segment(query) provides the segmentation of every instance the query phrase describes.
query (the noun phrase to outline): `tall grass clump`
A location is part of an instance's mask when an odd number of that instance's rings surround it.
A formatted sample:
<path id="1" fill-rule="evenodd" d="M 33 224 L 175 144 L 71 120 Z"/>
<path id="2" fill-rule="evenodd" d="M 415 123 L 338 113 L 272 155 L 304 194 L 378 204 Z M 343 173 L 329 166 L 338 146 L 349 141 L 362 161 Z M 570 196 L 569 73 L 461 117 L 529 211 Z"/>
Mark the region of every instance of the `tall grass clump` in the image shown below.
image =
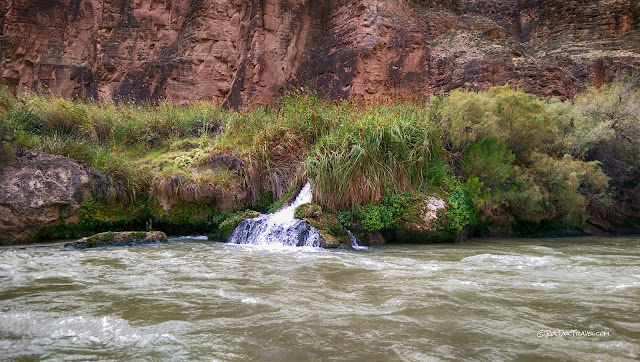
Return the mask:
<path id="1" fill-rule="evenodd" d="M 353 106 L 345 102 L 333 107 L 312 94 L 290 94 L 285 94 L 276 106 L 265 108 L 258 108 L 250 112 L 234 113 L 227 114 L 224 124 L 224 132 L 213 148 L 217 152 L 234 153 L 246 163 L 245 181 L 251 191 L 254 200 L 264 191 L 271 192 L 275 199 L 280 199 L 293 187 L 304 180 L 304 162 L 309 152 L 318 139 L 334 130 L 341 121 L 340 115 L 352 112 Z"/>
<path id="2" fill-rule="evenodd" d="M 441 133 L 430 120 L 428 109 L 407 105 L 405 106 L 380 106 L 361 111 L 353 115 L 351 119 L 341 122 L 333 132 L 319 139 L 306 161 L 307 175 L 313 181 L 315 198 L 323 206 L 334 212 L 346 208 L 356 208 L 369 204 L 376 204 L 381 202 L 385 196 L 396 194 L 408 190 L 423 191 L 439 187 L 448 174 L 444 151 L 439 144 Z"/>

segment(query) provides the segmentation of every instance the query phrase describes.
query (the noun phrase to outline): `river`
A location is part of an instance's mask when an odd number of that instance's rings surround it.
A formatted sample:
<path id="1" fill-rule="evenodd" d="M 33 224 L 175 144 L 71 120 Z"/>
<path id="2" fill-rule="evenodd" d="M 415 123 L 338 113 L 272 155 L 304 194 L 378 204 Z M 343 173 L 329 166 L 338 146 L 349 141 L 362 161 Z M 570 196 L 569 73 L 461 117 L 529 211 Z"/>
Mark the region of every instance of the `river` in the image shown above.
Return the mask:
<path id="1" fill-rule="evenodd" d="M 406 360 L 511 360 L 516 359 L 607 360 L 637 360 L 640 356 L 640 238 L 583 238 L 506 240 L 480 239 L 458 244 L 388 246 L 355 251 L 221 244 L 189 239 L 173 239 L 166 245 L 88 250 L 66 250 L 58 243 L 27 247 L 0 247 L 0 360 L 12 359 L 143 360 Z"/>

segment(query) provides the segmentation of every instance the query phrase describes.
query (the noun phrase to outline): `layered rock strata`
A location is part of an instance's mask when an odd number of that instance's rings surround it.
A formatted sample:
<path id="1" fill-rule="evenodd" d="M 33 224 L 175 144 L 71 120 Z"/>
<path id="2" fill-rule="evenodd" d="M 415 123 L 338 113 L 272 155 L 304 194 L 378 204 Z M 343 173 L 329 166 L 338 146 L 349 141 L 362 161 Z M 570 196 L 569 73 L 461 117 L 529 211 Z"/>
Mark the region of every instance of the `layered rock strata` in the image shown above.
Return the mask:
<path id="1" fill-rule="evenodd" d="M 236 107 L 251 104 L 268 104 L 289 87 L 311 89 L 330 99 L 383 100 L 418 97 L 465 86 L 478 89 L 510 83 L 542 96 L 569 98 L 585 85 L 598 85 L 613 80 L 626 70 L 640 69 L 640 39 L 638 2 L 631 0 L 531 0 L 412 0 L 43 0 L 7 0 L 0 7 L 0 79 L 13 90 L 54 91 L 68 97 L 130 99 L 141 101 L 165 100 L 178 103 L 196 100 L 210 100 Z"/>

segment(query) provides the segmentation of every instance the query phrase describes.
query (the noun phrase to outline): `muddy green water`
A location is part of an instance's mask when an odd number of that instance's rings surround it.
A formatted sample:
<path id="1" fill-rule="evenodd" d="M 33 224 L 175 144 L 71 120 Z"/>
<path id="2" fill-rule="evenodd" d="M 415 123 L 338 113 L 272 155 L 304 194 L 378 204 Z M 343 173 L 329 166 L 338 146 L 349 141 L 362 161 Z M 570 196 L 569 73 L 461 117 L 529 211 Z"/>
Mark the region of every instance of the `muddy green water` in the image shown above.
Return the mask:
<path id="1" fill-rule="evenodd" d="M 640 356 L 640 238 L 573 238 L 569 239 L 473 240 L 462 244 L 390 246 L 359 251 L 336 251 L 215 244 L 184 239 L 171 241 L 170 245 L 77 251 L 65 249 L 59 244 L 25 248 L 0 248 L 0 360 L 22 359 L 133 360 L 402 360 L 411 361 L 434 360 L 637 360 Z"/>

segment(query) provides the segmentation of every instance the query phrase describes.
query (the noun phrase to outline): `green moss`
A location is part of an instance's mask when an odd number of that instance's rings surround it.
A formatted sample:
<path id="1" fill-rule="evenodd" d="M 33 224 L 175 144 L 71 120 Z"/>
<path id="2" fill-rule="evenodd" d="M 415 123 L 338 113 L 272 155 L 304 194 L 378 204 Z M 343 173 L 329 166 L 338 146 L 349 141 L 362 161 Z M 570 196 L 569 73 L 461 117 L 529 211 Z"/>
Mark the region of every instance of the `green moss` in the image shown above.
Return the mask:
<path id="1" fill-rule="evenodd" d="M 334 214 L 327 212 L 323 212 L 318 205 L 312 204 L 306 204 L 301 206 L 306 206 L 303 210 L 298 216 L 303 216 L 299 215 L 303 213 L 307 215 L 303 219 L 318 230 L 320 234 L 326 242 L 325 246 L 329 248 L 347 247 L 351 244 L 345 228 Z M 299 207 L 296 212 L 301 209 Z"/>
<path id="2" fill-rule="evenodd" d="M 265 213 L 269 211 L 270 208 L 273 203 L 273 191 L 268 191 L 262 190 L 259 194 L 257 199 L 249 204 L 249 209 L 254 210 Z"/>
<path id="3" fill-rule="evenodd" d="M 285 205 L 292 201 L 300 190 L 300 183 L 294 183 L 280 199 L 270 205 L 268 209 L 268 213 L 274 213 L 278 211 Z"/>
<path id="4" fill-rule="evenodd" d="M 48 229 L 44 239 L 69 239 L 98 233 L 104 231 L 117 231 L 140 230 L 140 235 L 145 234 L 141 230 L 146 230 L 153 227 L 171 234 L 205 233 L 218 224 L 220 217 L 225 217 L 224 213 L 219 213 L 216 205 L 200 204 L 193 204 L 181 202 L 175 205 L 168 211 L 164 211 L 157 200 L 147 195 L 143 195 L 131 204 L 125 204 L 121 202 L 108 202 L 95 198 L 91 198 L 83 203 L 76 213 L 73 219 L 78 219 L 77 223 L 66 220 L 60 220 Z"/>
<path id="5" fill-rule="evenodd" d="M 47 229 L 43 238 L 44 240 L 59 239 L 70 239 L 98 233 L 104 231 L 118 231 L 144 229 L 146 220 L 149 220 L 150 216 L 147 208 L 148 196 L 144 195 L 133 203 L 129 204 L 125 204 L 121 202 L 107 202 L 93 197 L 84 202 L 72 217 L 65 219 L 61 219 Z"/>
<path id="6" fill-rule="evenodd" d="M 129 204 L 125 204 L 121 202 L 107 202 L 95 198 L 91 198 L 83 203 L 77 213 L 83 223 L 90 225 L 100 226 L 127 225 L 134 223 L 138 220 L 144 219 L 148 214 L 147 206 L 148 196 L 140 197 L 136 202 Z"/>
<path id="7" fill-rule="evenodd" d="M 199 233 L 207 232 L 215 223 L 216 218 L 220 213 L 217 206 L 213 204 L 197 204 L 193 203 L 179 202 L 174 205 L 166 212 L 154 197 L 153 198 L 149 200 L 149 212 L 154 225 L 157 229 L 162 230 L 170 234 L 176 234 Z"/>
<path id="8" fill-rule="evenodd" d="M 297 207 L 295 211 L 294 217 L 298 219 L 317 218 L 322 214 L 322 206 L 312 203 L 306 203 L 308 204 L 303 204 Z"/>
<path id="9" fill-rule="evenodd" d="M 97 234 L 72 242 L 65 244 L 65 247 L 71 247 L 79 249 L 84 249 L 98 247 L 121 246 L 126 246 L 139 245 L 167 241 L 167 236 L 162 232 L 155 231 L 147 232 L 136 232 L 106 232 Z"/>
<path id="10" fill-rule="evenodd" d="M 211 204 L 198 204 L 182 202 L 179 202 L 174 205 L 167 211 L 164 210 L 157 200 L 151 199 L 149 203 L 149 210 L 154 220 L 160 223 L 191 225 L 206 224 L 218 213 L 216 206 Z"/>

